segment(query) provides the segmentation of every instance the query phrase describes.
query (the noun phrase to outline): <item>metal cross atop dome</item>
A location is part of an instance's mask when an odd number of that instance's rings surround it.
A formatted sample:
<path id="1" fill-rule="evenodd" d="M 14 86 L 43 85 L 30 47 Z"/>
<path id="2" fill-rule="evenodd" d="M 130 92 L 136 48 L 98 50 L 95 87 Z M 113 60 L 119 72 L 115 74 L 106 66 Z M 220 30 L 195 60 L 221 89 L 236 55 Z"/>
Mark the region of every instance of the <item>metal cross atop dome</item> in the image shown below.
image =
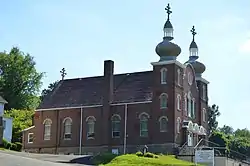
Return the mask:
<path id="1" fill-rule="evenodd" d="M 194 42 L 194 38 L 197 33 L 195 30 L 195 29 L 194 25 L 191 30 L 190 30 L 193 36 L 193 40 Z"/>
<path id="2" fill-rule="evenodd" d="M 60 71 L 62 79 L 63 81 L 64 79 L 64 78 L 67 74 L 65 68 L 61 68 L 63 69 Z"/>
<path id="3" fill-rule="evenodd" d="M 169 2 L 167 6 L 165 9 L 167 11 L 168 17 L 168 21 L 169 19 L 169 17 L 172 12 L 171 9 Z"/>

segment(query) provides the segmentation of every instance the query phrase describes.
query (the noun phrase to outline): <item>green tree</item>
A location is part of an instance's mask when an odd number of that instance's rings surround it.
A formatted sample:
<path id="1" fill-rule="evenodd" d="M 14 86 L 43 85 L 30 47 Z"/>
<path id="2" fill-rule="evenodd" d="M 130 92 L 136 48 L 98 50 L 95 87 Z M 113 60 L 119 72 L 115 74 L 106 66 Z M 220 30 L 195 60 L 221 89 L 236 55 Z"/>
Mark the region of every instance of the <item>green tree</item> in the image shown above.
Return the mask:
<path id="1" fill-rule="evenodd" d="M 5 116 L 13 118 L 13 125 L 12 138 L 12 142 L 21 142 L 22 135 L 21 131 L 28 127 L 32 126 L 32 119 L 34 112 L 35 111 L 29 110 L 21 110 L 13 109 L 11 110 L 5 111 Z"/>
<path id="2" fill-rule="evenodd" d="M 214 147 L 221 147 L 223 148 L 217 150 L 221 153 L 219 154 L 224 154 L 228 152 L 229 150 L 229 141 L 226 135 L 227 134 L 225 134 L 222 132 L 217 131 L 213 131 L 209 138 L 210 143 L 211 142 L 209 146 Z"/>
<path id="3" fill-rule="evenodd" d="M 250 131 L 249 130 L 245 128 L 246 129 L 237 129 L 234 133 L 236 138 L 237 137 L 244 137 L 249 139 L 250 141 Z"/>
<path id="4" fill-rule="evenodd" d="M 41 95 L 41 100 L 42 100 L 52 92 L 57 85 L 59 81 L 55 81 L 55 82 L 49 84 L 48 88 L 47 89 L 43 89 Z"/>
<path id="5" fill-rule="evenodd" d="M 208 110 L 208 123 L 209 131 L 208 131 L 210 134 L 217 129 L 218 125 L 217 117 L 221 115 L 219 111 L 219 107 L 217 105 L 213 104 L 211 108 L 209 105 Z"/>
<path id="6" fill-rule="evenodd" d="M 220 131 L 226 134 L 230 135 L 234 134 L 234 129 L 230 126 L 225 125 L 222 127 L 217 129 Z"/>
<path id="7" fill-rule="evenodd" d="M 1 94 L 8 102 L 5 109 L 9 110 L 13 108 L 16 109 L 35 109 L 39 104 L 40 100 L 38 96 L 40 88 L 42 84 L 41 80 L 44 74 L 37 72 L 35 66 L 36 64 L 32 56 L 26 54 L 21 51 L 17 47 L 13 47 L 9 53 L 3 52 L 0 53 L 0 67 L 2 71 L 2 75 L 0 77 L 0 90 Z"/>

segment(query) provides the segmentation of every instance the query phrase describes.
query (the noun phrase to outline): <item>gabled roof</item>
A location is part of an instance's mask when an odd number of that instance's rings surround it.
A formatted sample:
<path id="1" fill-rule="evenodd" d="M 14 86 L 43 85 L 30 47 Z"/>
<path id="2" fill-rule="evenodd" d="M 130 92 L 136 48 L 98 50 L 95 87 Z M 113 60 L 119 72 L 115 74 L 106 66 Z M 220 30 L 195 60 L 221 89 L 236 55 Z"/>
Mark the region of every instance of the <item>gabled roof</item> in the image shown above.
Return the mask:
<path id="1" fill-rule="evenodd" d="M 73 107 L 95 105 L 101 105 L 102 103 L 103 94 L 104 76 L 98 76 L 96 77 L 79 78 L 73 79 L 68 79 L 60 81 L 57 86 L 50 95 L 43 100 L 38 109 L 60 108 L 65 107 Z M 112 103 L 135 102 L 147 101 L 151 101 L 152 95 L 152 83 L 153 71 L 146 71 L 144 72 L 139 72 L 124 74 L 120 74 L 114 75 L 114 98 Z"/>
<path id="2" fill-rule="evenodd" d="M 0 96 L 0 103 L 7 104 L 8 102 L 4 99 L 2 99 L 4 98 Z"/>

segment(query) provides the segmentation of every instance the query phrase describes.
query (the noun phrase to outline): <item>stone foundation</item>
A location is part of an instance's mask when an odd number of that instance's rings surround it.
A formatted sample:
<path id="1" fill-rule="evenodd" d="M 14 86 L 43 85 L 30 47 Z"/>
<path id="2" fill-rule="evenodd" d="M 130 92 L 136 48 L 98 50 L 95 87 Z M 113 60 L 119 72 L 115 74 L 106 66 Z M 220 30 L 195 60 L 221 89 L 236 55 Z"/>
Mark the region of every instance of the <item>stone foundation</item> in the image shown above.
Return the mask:
<path id="1" fill-rule="evenodd" d="M 56 153 L 56 149 L 54 148 L 39 148 L 41 149 L 36 148 L 24 149 L 24 151 L 32 153 L 40 153 L 59 154 L 63 154 L 67 155 L 72 154 L 78 155 L 79 153 L 79 147 L 59 147 Z M 118 154 L 123 154 L 124 150 L 123 144 L 119 146 L 114 146 L 110 147 L 106 146 L 98 146 L 82 147 L 82 154 L 96 155 L 96 154 L 104 152 L 112 152 L 112 150 L 114 150 L 118 151 Z M 178 145 L 173 143 L 168 143 L 164 144 L 151 144 L 147 145 L 148 147 L 149 152 L 155 153 L 172 154 L 174 153 L 174 149 L 179 146 Z M 142 150 L 144 146 L 145 145 L 127 145 L 126 149 L 126 153 L 135 153 Z"/>

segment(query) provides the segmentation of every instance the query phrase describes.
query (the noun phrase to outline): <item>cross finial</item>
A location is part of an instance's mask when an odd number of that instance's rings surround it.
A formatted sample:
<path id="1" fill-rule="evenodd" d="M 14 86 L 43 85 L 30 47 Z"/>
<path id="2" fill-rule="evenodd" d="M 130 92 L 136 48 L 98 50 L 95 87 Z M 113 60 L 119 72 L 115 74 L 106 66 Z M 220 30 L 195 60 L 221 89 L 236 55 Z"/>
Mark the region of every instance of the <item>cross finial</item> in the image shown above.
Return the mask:
<path id="1" fill-rule="evenodd" d="M 169 21 L 169 17 L 172 12 L 171 9 L 169 2 L 167 6 L 165 9 L 168 15 L 168 19 Z"/>
<path id="2" fill-rule="evenodd" d="M 194 38 L 197 33 L 196 33 L 194 25 L 191 30 L 190 30 L 193 36 L 193 40 L 194 42 Z"/>
<path id="3" fill-rule="evenodd" d="M 64 79 L 64 78 L 67 74 L 65 68 L 61 68 L 63 69 L 60 71 L 62 79 L 63 81 Z"/>

